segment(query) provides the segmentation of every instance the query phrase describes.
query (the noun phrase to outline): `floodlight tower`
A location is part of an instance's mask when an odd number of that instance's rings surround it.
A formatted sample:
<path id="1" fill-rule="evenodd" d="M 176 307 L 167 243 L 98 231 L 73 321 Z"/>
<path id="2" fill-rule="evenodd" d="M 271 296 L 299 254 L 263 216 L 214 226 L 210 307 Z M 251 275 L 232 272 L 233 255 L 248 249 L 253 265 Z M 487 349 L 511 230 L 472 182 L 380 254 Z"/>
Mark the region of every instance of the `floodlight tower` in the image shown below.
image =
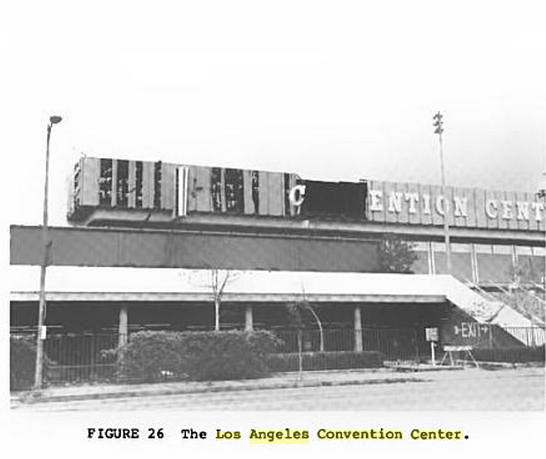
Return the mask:
<path id="1" fill-rule="evenodd" d="M 443 228 L 446 251 L 446 269 L 448 274 L 451 274 L 451 250 L 449 228 L 449 222 L 448 220 L 451 210 L 447 194 L 445 175 L 445 171 L 443 147 L 443 139 L 442 135 L 444 131 L 443 124 L 443 115 L 438 111 L 433 117 L 434 133 L 438 135 L 439 141 L 439 148 L 441 171 L 441 186 L 444 203 Z"/>

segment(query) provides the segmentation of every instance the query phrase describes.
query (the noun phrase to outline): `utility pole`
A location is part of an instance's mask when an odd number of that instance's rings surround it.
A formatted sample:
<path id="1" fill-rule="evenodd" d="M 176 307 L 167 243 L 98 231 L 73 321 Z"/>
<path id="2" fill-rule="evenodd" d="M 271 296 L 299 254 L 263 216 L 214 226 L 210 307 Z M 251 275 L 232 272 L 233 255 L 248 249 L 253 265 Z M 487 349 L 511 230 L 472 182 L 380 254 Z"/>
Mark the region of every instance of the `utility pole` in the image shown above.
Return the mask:
<path id="1" fill-rule="evenodd" d="M 62 121 L 61 116 L 51 116 L 47 128 L 46 158 L 45 167 L 45 180 L 43 210 L 42 243 L 43 253 L 40 272 L 39 312 L 38 317 L 37 342 L 36 351 L 35 376 L 34 390 L 41 390 L 43 379 L 43 342 L 46 337 L 46 330 L 44 325 L 46 313 L 45 285 L 46 281 L 46 269 L 49 262 L 48 218 L 48 194 L 49 172 L 49 149 L 52 126 Z"/>
<path id="2" fill-rule="evenodd" d="M 449 223 L 448 219 L 451 211 L 451 207 L 447 195 L 445 175 L 444 155 L 443 150 L 443 140 L 442 135 L 444 131 L 443 126 L 443 115 L 438 111 L 433 117 L 434 122 L 433 125 L 435 128 L 434 133 L 438 135 L 439 141 L 439 148 L 441 171 L 441 188 L 444 201 L 444 207 L 443 224 L 446 253 L 446 266 L 447 274 L 451 274 L 451 252 L 449 228 Z"/>

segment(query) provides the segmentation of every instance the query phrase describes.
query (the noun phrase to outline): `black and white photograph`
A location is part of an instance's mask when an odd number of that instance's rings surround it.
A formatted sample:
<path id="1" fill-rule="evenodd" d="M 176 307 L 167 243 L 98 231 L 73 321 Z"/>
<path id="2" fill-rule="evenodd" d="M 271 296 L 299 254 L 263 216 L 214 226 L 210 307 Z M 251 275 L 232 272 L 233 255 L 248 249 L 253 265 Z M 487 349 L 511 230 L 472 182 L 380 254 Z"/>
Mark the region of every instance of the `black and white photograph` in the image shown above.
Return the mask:
<path id="1" fill-rule="evenodd" d="M 2 7 L 1 50 L 3 56 L 4 196 L 4 342 L 5 418 L 10 442 L 30 454 L 69 456 L 69 445 L 81 447 L 83 455 L 158 454 L 290 455 L 335 453 L 459 457 L 478 451 L 534 454 L 544 445 L 546 309 L 546 34 L 540 1 L 382 2 L 238 1 L 76 2 L 16 2 Z"/>

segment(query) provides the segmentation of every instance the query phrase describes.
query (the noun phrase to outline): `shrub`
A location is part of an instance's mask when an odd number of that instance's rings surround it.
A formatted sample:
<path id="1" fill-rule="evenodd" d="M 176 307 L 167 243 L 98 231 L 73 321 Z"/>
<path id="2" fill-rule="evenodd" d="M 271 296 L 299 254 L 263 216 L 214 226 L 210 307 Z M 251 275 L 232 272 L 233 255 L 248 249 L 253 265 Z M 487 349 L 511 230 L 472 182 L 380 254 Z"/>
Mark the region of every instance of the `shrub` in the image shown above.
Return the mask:
<path id="1" fill-rule="evenodd" d="M 10 336 L 10 390 L 22 390 L 29 389 L 33 386 L 35 374 L 36 352 L 35 340 L 34 336 Z M 52 363 L 44 354 L 43 367 L 43 381 L 48 382 Z"/>
<path id="2" fill-rule="evenodd" d="M 384 355 L 379 352 L 373 351 L 356 352 L 352 351 L 340 351 L 338 352 L 310 352 L 302 353 L 302 364 L 304 370 L 319 370 L 338 369 L 361 368 L 375 368 L 383 366 Z M 268 363 L 271 371 L 298 371 L 298 353 L 288 353 L 286 354 L 273 354 L 268 357 Z"/>
<path id="3" fill-rule="evenodd" d="M 378 249 L 378 259 L 380 268 L 380 272 L 395 273 L 413 273 L 412 268 L 413 263 L 417 260 L 418 256 L 415 252 L 415 243 L 410 241 L 406 241 L 397 236 L 391 235 L 387 235 L 379 242 Z"/>
<path id="4" fill-rule="evenodd" d="M 252 332 L 229 331 L 225 332 L 148 332 L 133 333 L 129 342 L 120 352 L 120 376 L 127 380 L 149 382 L 165 380 L 219 380 L 263 377 L 269 373 L 266 355 L 272 352 L 279 341 L 273 334 L 264 331 Z"/>
<path id="5" fill-rule="evenodd" d="M 142 331 L 131 335 L 131 341 L 119 351 L 120 363 L 119 371 L 123 379 L 135 380 L 149 382 L 167 379 L 169 375 L 174 379 L 184 379 L 184 371 L 182 355 L 179 351 L 179 338 L 177 333 Z"/>

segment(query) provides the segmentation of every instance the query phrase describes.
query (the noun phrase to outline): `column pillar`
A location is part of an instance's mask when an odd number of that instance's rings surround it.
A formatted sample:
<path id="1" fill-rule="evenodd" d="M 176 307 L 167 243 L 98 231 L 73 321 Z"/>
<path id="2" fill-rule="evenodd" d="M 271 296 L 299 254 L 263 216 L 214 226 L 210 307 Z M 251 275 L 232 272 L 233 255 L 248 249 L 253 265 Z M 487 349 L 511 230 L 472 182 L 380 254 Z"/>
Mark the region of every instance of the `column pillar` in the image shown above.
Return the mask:
<path id="1" fill-rule="evenodd" d="M 474 243 L 470 243 L 471 253 L 471 262 L 473 281 L 476 284 L 480 283 L 479 282 L 479 274 L 477 256 L 476 251 L 476 247 Z"/>
<path id="2" fill-rule="evenodd" d="M 362 330 L 361 313 L 361 306 L 355 306 L 354 311 L 354 351 L 359 352 L 363 350 Z"/>
<path id="3" fill-rule="evenodd" d="M 247 305 L 245 308 L 245 331 L 253 331 L 253 309 L 252 305 Z"/>
<path id="4" fill-rule="evenodd" d="M 128 338 L 128 310 L 127 306 L 121 306 L 119 312 L 118 336 L 118 348 L 123 346 L 127 344 Z"/>
<path id="5" fill-rule="evenodd" d="M 434 251 L 433 244 L 430 240 L 428 243 L 429 269 L 429 274 L 436 274 L 436 269 L 435 256 Z"/>

